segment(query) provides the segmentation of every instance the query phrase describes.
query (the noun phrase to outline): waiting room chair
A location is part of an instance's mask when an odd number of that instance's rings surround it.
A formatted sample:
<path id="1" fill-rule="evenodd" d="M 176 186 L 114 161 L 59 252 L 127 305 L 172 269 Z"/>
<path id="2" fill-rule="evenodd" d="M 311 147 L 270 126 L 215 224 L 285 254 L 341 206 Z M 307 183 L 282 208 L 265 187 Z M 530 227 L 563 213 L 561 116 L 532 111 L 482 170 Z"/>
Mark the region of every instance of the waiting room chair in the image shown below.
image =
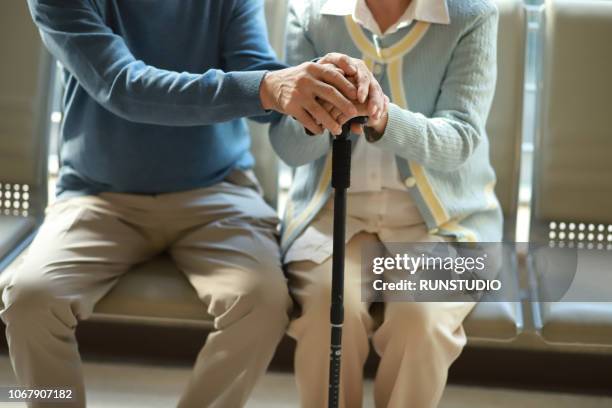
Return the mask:
<path id="1" fill-rule="evenodd" d="M 521 129 L 523 82 L 524 38 L 525 18 L 521 0 L 497 0 L 500 11 L 499 49 L 499 67 L 498 82 L 495 99 L 487 127 L 491 141 L 492 160 L 498 174 L 496 190 L 503 208 L 507 225 L 505 240 L 513 241 L 516 210 Z M 93 319 L 119 321 L 149 322 L 159 325 L 187 325 L 212 327 L 212 321 L 195 292 L 168 256 L 163 255 L 136 267 L 120 279 L 118 284 L 96 306 Z M 506 341 L 516 337 L 522 326 L 522 312 L 518 302 L 486 302 L 478 305 L 465 322 L 469 339 L 488 339 Z M 269 25 L 273 43 L 283 43 L 278 37 L 283 35 L 284 21 L 278 17 Z M 33 31 L 32 35 L 37 38 L 28 14 L 23 14 L 16 23 Z M 516 274 L 516 260 L 514 254 L 508 254 L 508 266 L 503 273 Z M 275 7 L 272 1 L 267 1 L 268 16 L 271 16 L 270 7 Z M 34 163 L 35 159 L 29 158 L 23 162 Z M 41 177 L 41 189 L 45 177 Z"/>
<path id="2" fill-rule="evenodd" d="M 523 105 L 525 38 L 525 10 L 521 0 L 496 0 L 499 12 L 498 47 L 498 72 L 496 90 L 491 110 L 486 127 L 491 147 L 490 155 L 497 177 L 496 192 L 504 214 L 504 242 L 515 243 L 515 234 L 518 200 L 518 194 Z M 504 284 L 517 284 L 508 292 L 515 301 L 479 302 L 464 324 L 469 341 L 477 340 L 510 341 L 520 333 L 523 327 L 523 313 L 519 300 L 517 254 L 509 248 L 504 248 L 503 279 Z"/>
<path id="3" fill-rule="evenodd" d="M 610 156 L 612 149 L 612 45 L 612 0 L 549 0 L 546 4 L 546 26 L 544 37 L 542 112 L 536 146 L 533 201 L 530 240 L 566 250 L 570 257 L 574 250 L 580 251 L 572 266 L 577 272 L 572 288 L 582 291 L 584 298 L 572 298 L 579 301 L 549 301 L 553 286 L 560 278 L 561 270 L 551 268 L 543 257 L 546 251 L 532 251 L 528 263 L 533 280 L 537 287 L 533 312 L 536 326 L 544 340 L 553 343 L 570 343 L 592 345 L 612 345 L 612 303 L 589 301 L 596 293 L 607 292 L 608 299 L 612 298 L 612 163 Z"/>
<path id="4" fill-rule="evenodd" d="M 43 217 L 47 201 L 47 140 L 50 109 L 50 86 L 54 68 L 51 58 L 42 46 L 39 35 L 33 24 L 25 2 L 10 2 L 3 5 L 0 17 L 0 54 L 4 56 L 0 69 L 0 272 L 27 246 Z"/>

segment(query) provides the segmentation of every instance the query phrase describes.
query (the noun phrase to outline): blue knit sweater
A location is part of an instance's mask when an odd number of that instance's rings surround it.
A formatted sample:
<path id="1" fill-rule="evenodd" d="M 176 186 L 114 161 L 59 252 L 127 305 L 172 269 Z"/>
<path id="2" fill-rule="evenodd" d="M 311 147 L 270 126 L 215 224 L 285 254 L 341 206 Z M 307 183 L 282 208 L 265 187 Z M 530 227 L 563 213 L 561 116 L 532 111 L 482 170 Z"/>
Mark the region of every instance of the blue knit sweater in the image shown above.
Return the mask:
<path id="1" fill-rule="evenodd" d="M 242 117 L 265 115 L 259 100 L 259 86 L 265 71 L 285 67 L 276 60 L 267 39 L 262 0 L 146 0 L 28 0 L 31 13 L 46 46 L 65 69 L 64 120 L 62 129 L 61 168 L 58 189 L 59 196 L 91 194 L 107 191 L 151 194 L 185 190 L 211 185 L 221 180 L 234 168 L 248 168 L 253 165 L 248 130 Z"/>

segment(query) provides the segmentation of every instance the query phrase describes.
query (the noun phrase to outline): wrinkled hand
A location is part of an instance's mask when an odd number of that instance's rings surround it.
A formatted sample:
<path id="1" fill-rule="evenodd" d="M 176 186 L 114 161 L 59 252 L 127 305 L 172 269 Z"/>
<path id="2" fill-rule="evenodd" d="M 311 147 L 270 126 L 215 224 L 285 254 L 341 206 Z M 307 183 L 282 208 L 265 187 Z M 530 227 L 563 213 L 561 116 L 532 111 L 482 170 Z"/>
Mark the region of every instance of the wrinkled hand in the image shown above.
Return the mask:
<path id="1" fill-rule="evenodd" d="M 342 123 L 337 122 L 321 104 L 325 102 L 329 103 L 349 118 L 357 115 L 356 109 L 352 101 L 358 100 L 358 89 L 352 82 L 343 75 L 342 71 L 329 64 L 321 63 L 306 62 L 298 66 L 270 72 L 265 75 L 260 88 L 260 99 L 264 109 L 271 109 L 292 116 L 302 123 L 312 134 L 322 133 L 324 127 L 334 134 L 340 134 Z"/>
<path id="2" fill-rule="evenodd" d="M 371 120 L 379 120 L 383 112 L 386 107 L 385 96 L 380 85 L 363 61 L 340 53 L 329 53 L 318 61 L 321 64 L 332 64 L 343 71 L 345 74 L 357 88 L 357 94 L 356 103 L 361 104 L 366 104 L 367 114 Z"/>
<path id="3" fill-rule="evenodd" d="M 357 110 L 357 116 L 368 116 L 368 121 L 366 125 L 354 124 L 351 125 L 351 132 L 357 134 L 363 134 L 363 125 L 373 129 L 377 134 L 383 134 L 386 128 L 388 117 L 388 110 L 389 98 L 383 94 L 383 107 L 377 119 L 369 115 L 370 109 L 370 103 L 359 103 L 354 105 Z M 347 116 L 333 105 L 327 102 L 323 102 L 323 107 L 337 122 L 344 123 L 352 118 Z"/>

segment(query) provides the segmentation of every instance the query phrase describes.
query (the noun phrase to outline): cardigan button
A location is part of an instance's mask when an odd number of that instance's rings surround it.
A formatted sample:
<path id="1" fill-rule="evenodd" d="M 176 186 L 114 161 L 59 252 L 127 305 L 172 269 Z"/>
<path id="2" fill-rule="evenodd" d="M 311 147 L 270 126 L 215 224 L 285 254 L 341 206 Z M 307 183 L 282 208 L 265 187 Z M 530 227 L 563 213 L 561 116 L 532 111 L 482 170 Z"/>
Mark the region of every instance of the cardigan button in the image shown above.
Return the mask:
<path id="1" fill-rule="evenodd" d="M 405 186 L 409 188 L 413 188 L 416 184 L 416 179 L 413 177 L 409 177 L 404 180 L 404 182 Z"/>
<path id="2" fill-rule="evenodd" d="M 374 65 L 373 69 L 373 73 L 377 76 L 381 75 L 383 71 L 383 69 L 382 65 L 377 63 L 377 64 Z"/>

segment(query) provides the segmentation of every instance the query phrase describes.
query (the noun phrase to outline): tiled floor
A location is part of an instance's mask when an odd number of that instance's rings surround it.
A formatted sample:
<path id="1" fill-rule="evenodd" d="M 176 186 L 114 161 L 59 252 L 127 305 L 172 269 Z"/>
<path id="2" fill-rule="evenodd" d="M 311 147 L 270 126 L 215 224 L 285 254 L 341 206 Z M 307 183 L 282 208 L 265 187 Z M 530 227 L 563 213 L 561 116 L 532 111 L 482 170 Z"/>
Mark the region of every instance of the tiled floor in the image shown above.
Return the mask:
<path id="1" fill-rule="evenodd" d="M 92 362 L 86 362 L 84 367 L 88 389 L 89 408 L 164 408 L 173 407 L 189 374 L 188 367 L 179 367 L 139 364 L 127 364 Z M 487 389 L 475 387 L 448 386 L 440 408 L 550 408 L 612 408 L 612 398 L 571 395 L 498 389 Z M 255 391 L 247 408 L 281 408 L 298 406 L 297 394 L 292 376 L 288 374 L 270 373 L 264 378 Z M 8 358 L 0 356 L 0 385 L 14 385 L 14 379 Z M 371 381 L 366 385 L 366 402 L 363 408 L 371 408 Z M 23 408 L 24 405 L 16 403 L 0 403 L 1 408 Z"/>

